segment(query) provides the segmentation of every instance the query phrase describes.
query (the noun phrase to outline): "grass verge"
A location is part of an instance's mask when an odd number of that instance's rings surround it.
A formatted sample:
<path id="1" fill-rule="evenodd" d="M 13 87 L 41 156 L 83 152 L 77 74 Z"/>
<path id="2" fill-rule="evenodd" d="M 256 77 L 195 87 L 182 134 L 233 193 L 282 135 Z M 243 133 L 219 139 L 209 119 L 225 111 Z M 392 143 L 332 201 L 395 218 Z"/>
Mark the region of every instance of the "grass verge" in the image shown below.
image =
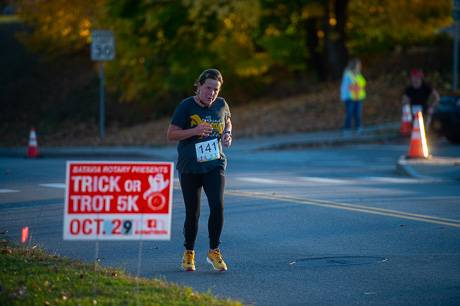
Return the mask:
<path id="1" fill-rule="evenodd" d="M 198 293 L 193 292 L 191 288 L 180 286 L 160 280 L 151 280 L 132 277 L 119 270 L 94 266 L 89 264 L 49 254 L 38 248 L 27 248 L 14 246 L 4 241 L 0 243 L 0 305 L 242 305 L 236 301 L 218 299 L 210 294 Z"/>

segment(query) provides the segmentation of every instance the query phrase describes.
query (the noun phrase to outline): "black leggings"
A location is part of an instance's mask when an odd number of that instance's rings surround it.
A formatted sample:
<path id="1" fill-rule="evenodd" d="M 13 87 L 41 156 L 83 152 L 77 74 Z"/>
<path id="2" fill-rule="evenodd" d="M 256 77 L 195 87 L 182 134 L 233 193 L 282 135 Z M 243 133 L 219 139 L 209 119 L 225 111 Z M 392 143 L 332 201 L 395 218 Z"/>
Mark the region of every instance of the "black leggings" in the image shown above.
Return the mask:
<path id="1" fill-rule="evenodd" d="M 223 214 L 224 208 L 224 201 L 223 197 L 225 181 L 224 170 L 217 169 L 210 172 L 198 174 L 190 173 L 180 173 L 180 182 L 186 210 L 186 216 L 184 224 L 184 233 L 185 241 L 184 245 L 187 250 L 193 250 L 197 235 L 200 213 L 200 209 L 201 189 L 203 188 L 208 199 L 210 213 L 208 221 L 209 243 L 210 249 L 214 249 L 218 247 L 220 242 L 220 236 L 222 231 L 224 218 Z"/>

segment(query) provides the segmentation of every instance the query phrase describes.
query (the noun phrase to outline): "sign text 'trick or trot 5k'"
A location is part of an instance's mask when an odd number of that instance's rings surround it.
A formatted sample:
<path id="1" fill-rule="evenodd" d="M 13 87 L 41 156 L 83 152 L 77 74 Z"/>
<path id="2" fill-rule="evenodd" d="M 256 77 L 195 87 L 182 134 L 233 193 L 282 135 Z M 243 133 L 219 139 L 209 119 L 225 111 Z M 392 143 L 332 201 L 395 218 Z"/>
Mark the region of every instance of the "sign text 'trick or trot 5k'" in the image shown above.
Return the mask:
<path id="1" fill-rule="evenodd" d="M 71 161 L 67 163 L 66 194 L 64 216 L 64 240 L 169 240 L 171 235 L 171 225 L 173 178 L 173 163 L 163 162 L 87 162 Z"/>

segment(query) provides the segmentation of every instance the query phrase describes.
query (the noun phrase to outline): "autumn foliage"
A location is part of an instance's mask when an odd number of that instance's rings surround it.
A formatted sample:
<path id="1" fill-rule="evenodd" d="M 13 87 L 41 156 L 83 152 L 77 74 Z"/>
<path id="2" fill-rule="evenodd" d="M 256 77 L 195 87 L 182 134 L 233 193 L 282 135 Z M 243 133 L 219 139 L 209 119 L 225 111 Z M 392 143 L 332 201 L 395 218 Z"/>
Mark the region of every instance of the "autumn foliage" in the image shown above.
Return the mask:
<path id="1" fill-rule="evenodd" d="M 452 23 L 450 1 L 390 0 L 307 0 L 287 1 L 259 0 L 184 0 L 178 1 L 156 0 L 21 0 L 18 5 L 21 17 L 29 25 L 31 30 L 21 34 L 21 39 L 31 49 L 49 57 L 88 52 L 92 29 L 110 29 L 116 34 L 116 60 L 106 64 L 109 89 L 122 101 L 157 104 L 159 110 L 168 109 L 172 97 L 176 98 L 190 92 L 195 78 L 204 68 L 215 67 L 221 70 L 225 77 L 227 92 L 246 92 L 249 96 L 262 93 L 269 86 L 288 79 L 307 78 L 322 80 L 338 79 L 349 55 L 367 55 L 434 41 L 440 37 L 435 30 Z"/>

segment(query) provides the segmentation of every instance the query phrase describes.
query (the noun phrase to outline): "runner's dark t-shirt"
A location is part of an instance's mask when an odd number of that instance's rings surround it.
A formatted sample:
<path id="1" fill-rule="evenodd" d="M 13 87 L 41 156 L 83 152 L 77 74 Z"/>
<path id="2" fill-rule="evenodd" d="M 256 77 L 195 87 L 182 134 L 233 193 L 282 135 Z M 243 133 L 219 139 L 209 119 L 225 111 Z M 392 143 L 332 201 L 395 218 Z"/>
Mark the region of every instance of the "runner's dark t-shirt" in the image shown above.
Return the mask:
<path id="1" fill-rule="evenodd" d="M 409 97 L 411 106 L 415 105 L 419 105 L 422 106 L 424 115 L 427 112 L 428 108 L 428 102 L 429 98 L 432 93 L 433 90 L 431 86 L 425 83 L 424 83 L 418 88 L 414 88 L 413 86 L 409 86 L 405 89 L 404 93 Z"/>
<path id="2" fill-rule="evenodd" d="M 184 129 L 189 129 L 194 127 L 203 122 L 211 124 L 213 128 L 212 133 L 207 137 L 194 136 L 184 140 L 179 141 L 177 149 L 178 153 L 177 170 L 181 173 L 206 173 L 218 168 L 225 170 L 226 166 L 226 155 L 223 153 L 221 140 L 225 125 L 226 120 L 231 117 L 229 106 L 223 98 L 219 97 L 212 103 L 210 107 L 202 107 L 195 102 L 194 97 L 188 97 L 182 101 L 177 107 L 172 117 L 171 124 Z M 208 141 L 217 138 L 220 155 L 219 159 L 203 162 L 197 162 L 196 144 L 202 142 Z"/>

